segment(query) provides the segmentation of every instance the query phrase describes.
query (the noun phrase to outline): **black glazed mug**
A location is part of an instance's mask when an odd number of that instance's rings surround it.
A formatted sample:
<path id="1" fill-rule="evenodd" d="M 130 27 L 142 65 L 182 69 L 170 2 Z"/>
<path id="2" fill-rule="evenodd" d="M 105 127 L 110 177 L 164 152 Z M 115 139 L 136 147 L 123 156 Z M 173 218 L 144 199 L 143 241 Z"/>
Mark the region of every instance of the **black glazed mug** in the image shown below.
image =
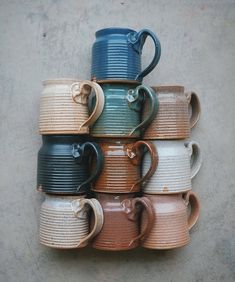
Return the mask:
<path id="1" fill-rule="evenodd" d="M 91 183 L 100 175 L 103 165 L 103 154 L 99 147 L 96 143 L 87 141 L 83 138 L 79 136 L 65 135 L 42 135 L 43 144 L 38 153 L 37 182 L 37 190 L 53 194 L 81 194 L 88 193 Z M 96 160 L 96 165 L 91 165 L 95 158 Z M 96 167 L 93 171 L 89 168 Z"/>

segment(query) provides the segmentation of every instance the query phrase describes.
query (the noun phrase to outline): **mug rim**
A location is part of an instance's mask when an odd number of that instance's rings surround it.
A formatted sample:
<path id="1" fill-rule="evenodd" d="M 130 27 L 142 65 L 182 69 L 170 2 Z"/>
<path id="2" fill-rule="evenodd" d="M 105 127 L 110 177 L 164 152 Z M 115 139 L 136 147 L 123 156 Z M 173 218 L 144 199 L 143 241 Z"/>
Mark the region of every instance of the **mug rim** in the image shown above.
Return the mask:
<path id="1" fill-rule="evenodd" d="M 183 92 L 184 94 L 185 87 L 180 85 L 154 85 L 156 86 L 151 86 L 152 89 L 157 92 L 164 93 L 170 93 L 172 92 L 177 93 L 181 93 Z"/>
<path id="2" fill-rule="evenodd" d="M 109 27 L 107 28 L 103 28 L 97 31 L 96 31 L 95 35 L 96 37 L 110 34 L 116 32 L 116 33 L 119 32 L 121 34 L 127 34 L 131 32 L 137 32 L 134 30 L 129 28 L 119 27 Z"/>
<path id="3" fill-rule="evenodd" d="M 43 79 L 42 83 L 44 86 L 46 85 L 53 84 L 57 83 L 55 84 L 64 84 L 78 82 L 83 81 L 76 78 L 67 78 L 63 77 L 61 78 L 56 78 L 44 80 Z"/>

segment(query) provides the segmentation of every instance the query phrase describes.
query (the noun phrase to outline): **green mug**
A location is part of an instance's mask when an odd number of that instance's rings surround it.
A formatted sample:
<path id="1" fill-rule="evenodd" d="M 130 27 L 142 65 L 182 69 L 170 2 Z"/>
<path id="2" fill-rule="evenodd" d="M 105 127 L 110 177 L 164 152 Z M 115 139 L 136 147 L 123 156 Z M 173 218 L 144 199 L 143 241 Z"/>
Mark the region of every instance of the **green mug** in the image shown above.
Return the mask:
<path id="1" fill-rule="evenodd" d="M 158 99 L 156 94 L 153 89 L 147 86 L 130 83 L 118 83 L 105 83 L 101 84 L 105 98 L 105 105 L 102 113 L 93 126 L 91 130 L 91 135 L 94 137 L 100 137 L 139 138 L 156 116 L 158 108 Z M 142 121 L 141 120 L 142 111 L 147 98 L 149 101 L 148 113 Z M 92 105 L 96 104 L 95 103 L 94 99 L 91 104 Z"/>

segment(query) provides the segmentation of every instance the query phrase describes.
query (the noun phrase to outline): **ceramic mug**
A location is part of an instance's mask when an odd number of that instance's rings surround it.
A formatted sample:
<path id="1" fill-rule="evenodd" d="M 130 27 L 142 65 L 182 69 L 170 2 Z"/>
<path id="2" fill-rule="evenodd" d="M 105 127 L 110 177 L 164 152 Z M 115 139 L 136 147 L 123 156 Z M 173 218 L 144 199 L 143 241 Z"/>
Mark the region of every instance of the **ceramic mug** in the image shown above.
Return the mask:
<path id="1" fill-rule="evenodd" d="M 155 172 L 143 188 L 144 193 L 157 194 L 167 194 L 183 192 L 191 190 L 191 179 L 196 176 L 202 164 L 202 160 L 201 151 L 200 147 L 198 143 L 194 141 L 176 140 L 158 140 L 152 142 L 158 150 L 158 166 Z M 150 163 L 151 165 L 151 160 L 147 154 L 144 155 L 142 166 L 143 173 L 147 173 Z"/>
<path id="2" fill-rule="evenodd" d="M 153 175 L 156 169 L 158 160 L 157 152 L 154 145 L 150 142 L 146 141 L 134 141 L 131 139 L 100 139 L 99 144 L 104 157 L 104 165 L 102 171 L 100 175 L 92 185 L 92 190 L 99 192 L 114 193 L 121 193 L 140 192 L 141 183 L 143 186 L 147 180 Z M 140 165 L 142 160 L 143 152 L 143 148 L 146 148 L 149 153 L 150 161 L 149 166 L 146 171 L 144 176 L 141 177 L 141 169 Z"/>
<path id="3" fill-rule="evenodd" d="M 190 132 L 191 128 L 195 126 L 199 119 L 201 110 L 200 106 L 200 102 L 198 97 L 195 92 L 190 92 L 186 93 L 183 86 L 153 86 L 152 88 L 154 89 L 158 98 L 159 103 L 159 107 L 158 112 L 154 119 L 146 130 L 144 134 L 144 139 L 185 139 L 190 137 Z M 143 119 L 147 115 L 149 110 L 149 106 L 148 101 L 145 105 L 143 115 Z"/>
<path id="4" fill-rule="evenodd" d="M 41 98 L 40 103 L 39 132 L 44 135 L 53 134 L 89 134 L 89 127 L 95 122 L 102 112 L 104 105 L 104 97 L 102 89 L 97 83 L 85 80 L 84 81 L 80 81 L 72 79 L 66 79 L 63 78 L 59 79 L 48 80 L 43 82 L 44 88 Z M 96 104 L 92 113 L 89 115 L 88 106 L 88 99 L 92 88 L 94 90 L 96 98 Z"/>
<path id="5" fill-rule="evenodd" d="M 145 239 L 141 241 L 141 245 L 145 248 L 154 249 L 170 249 L 184 246 L 189 243 L 190 238 L 189 235 L 189 231 L 196 223 L 198 219 L 200 207 L 198 198 L 191 190 L 184 195 L 180 194 L 170 195 L 156 195 L 144 194 L 144 197 L 148 198 L 151 202 L 154 210 L 154 216 L 155 218 L 152 229 L 149 234 Z M 144 230 L 146 228 L 146 224 L 147 214 L 143 210 L 141 226 L 141 230 Z M 191 206 L 191 209 L 189 213 L 189 206 Z"/>
<path id="6" fill-rule="evenodd" d="M 66 249 L 78 248 L 85 247 L 91 239 L 95 237 L 101 230 L 103 223 L 103 214 L 102 207 L 96 199 L 87 199 L 82 196 L 64 196 L 46 195 L 46 198 L 41 207 L 40 218 L 40 243 L 51 248 Z M 94 224 L 92 230 L 89 231 L 89 211 L 93 210 Z"/>
<path id="7" fill-rule="evenodd" d="M 153 70 L 158 63 L 161 53 L 161 45 L 156 35 L 151 31 L 147 29 L 143 29 L 138 32 L 127 28 L 105 28 L 96 32 L 96 40 L 92 48 L 92 57 L 91 78 L 97 80 L 133 80 L 141 82 L 145 76 Z M 141 54 L 145 41 L 148 36 L 153 40 L 155 52 L 151 63 L 143 70 L 141 70 Z"/>
<path id="8" fill-rule="evenodd" d="M 114 194 L 96 193 L 96 197 L 100 203 L 102 207 L 104 216 L 104 223 L 102 228 L 99 234 L 93 239 L 92 243 L 92 247 L 97 249 L 106 250 L 110 250 L 114 251 L 125 250 L 133 249 L 139 245 L 139 241 L 146 237 L 151 231 L 152 226 L 154 218 L 153 211 L 150 201 L 145 197 L 140 197 L 134 198 L 134 194 Z M 146 212 L 145 222 L 146 224 L 144 229 L 143 227 L 141 233 L 139 230 L 139 223 L 140 209 L 143 208 Z"/>
<path id="9" fill-rule="evenodd" d="M 137 86 L 129 83 L 124 84 L 122 83 L 103 83 L 101 85 L 105 98 L 105 105 L 102 113 L 93 126 L 90 134 L 95 137 L 116 137 L 135 138 L 139 138 L 141 134 L 149 125 L 156 115 L 158 107 L 158 101 L 155 92 L 150 88 L 144 85 Z M 141 113 L 146 101 L 149 101 L 149 107 L 145 117 L 141 123 Z"/>
<path id="10" fill-rule="evenodd" d="M 99 176 L 103 166 L 103 154 L 99 147 L 96 143 L 87 141 L 83 138 L 75 135 L 44 135 L 42 138 L 43 144 L 38 153 L 37 187 L 38 189 L 47 193 L 58 194 L 76 194 L 87 193 L 91 183 Z M 92 156 L 96 157 L 96 164 L 93 171 L 90 171 L 91 163 L 93 161 Z"/>

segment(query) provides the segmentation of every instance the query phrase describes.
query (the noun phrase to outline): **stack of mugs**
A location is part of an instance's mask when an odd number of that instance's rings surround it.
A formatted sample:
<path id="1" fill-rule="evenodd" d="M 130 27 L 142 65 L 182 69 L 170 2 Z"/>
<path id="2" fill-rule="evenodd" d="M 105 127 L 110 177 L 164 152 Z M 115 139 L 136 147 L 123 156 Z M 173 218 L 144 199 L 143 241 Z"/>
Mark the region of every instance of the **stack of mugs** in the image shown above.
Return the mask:
<path id="1" fill-rule="evenodd" d="M 39 130 L 42 135 L 43 144 L 38 154 L 37 189 L 45 193 L 46 197 L 41 207 L 40 220 L 40 243 L 53 248 L 67 249 L 84 247 L 90 243 L 93 248 L 104 250 L 127 250 L 141 246 L 154 249 L 168 249 L 186 245 L 189 241 L 189 229 L 196 223 L 199 213 L 199 203 L 197 197 L 191 190 L 191 180 L 199 170 L 201 163 L 201 154 L 197 142 L 188 141 L 190 130 L 199 119 L 200 104 L 196 93 L 185 93 L 184 88 L 179 86 L 149 87 L 141 83 L 143 78 L 154 69 L 160 59 L 161 49 L 159 41 L 152 31 L 145 29 L 138 32 L 123 28 L 108 28 L 96 32 L 96 40 L 92 49 L 91 80 L 81 81 L 74 79 L 57 79 L 45 81 L 40 108 Z M 154 44 L 154 57 L 148 67 L 141 71 L 141 52 L 147 37 L 151 38 Z M 189 216 L 188 207 L 192 207 Z"/>

